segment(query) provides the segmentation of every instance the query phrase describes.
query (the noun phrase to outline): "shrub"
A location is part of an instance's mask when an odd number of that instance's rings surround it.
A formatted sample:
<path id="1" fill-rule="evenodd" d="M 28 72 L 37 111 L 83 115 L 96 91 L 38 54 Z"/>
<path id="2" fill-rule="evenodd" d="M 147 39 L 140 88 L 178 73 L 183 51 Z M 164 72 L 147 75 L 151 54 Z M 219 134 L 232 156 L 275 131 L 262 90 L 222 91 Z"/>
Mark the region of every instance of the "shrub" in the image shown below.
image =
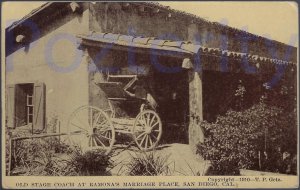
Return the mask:
<path id="1" fill-rule="evenodd" d="M 104 150 L 92 150 L 85 152 L 81 151 L 80 149 L 76 149 L 71 155 L 70 153 L 70 158 L 67 160 L 65 160 L 66 164 L 65 169 L 64 167 L 65 175 L 69 175 L 73 176 L 77 175 L 82 176 L 98 176 L 96 175 L 104 176 L 111 175 L 109 171 L 109 169 L 113 168 L 113 163 L 110 158 L 111 158 L 111 154 L 106 154 Z"/>
<path id="2" fill-rule="evenodd" d="M 54 137 L 48 137 L 43 139 L 41 138 L 28 139 L 24 140 L 19 140 L 16 142 L 16 146 L 14 150 L 13 159 L 13 164 L 17 166 L 20 165 L 27 165 L 31 162 L 38 158 L 42 155 L 46 154 L 46 156 L 49 156 L 55 153 L 69 152 L 71 151 L 69 146 L 59 141 L 58 138 Z"/>
<path id="3" fill-rule="evenodd" d="M 223 175 L 239 175 L 239 168 L 252 169 L 261 169 L 267 171 L 277 172 L 282 171 L 282 153 L 285 151 L 291 152 L 291 154 L 296 154 L 297 138 L 296 118 L 295 113 L 285 114 L 283 110 L 275 107 L 267 106 L 263 103 L 260 103 L 248 109 L 240 112 L 234 111 L 228 111 L 225 116 L 219 116 L 215 123 L 209 123 L 203 122 L 201 127 L 205 128 L 206 134 L 205 133 L 206 138 L 204 143 L 198 145 L 198 152 L 206 159 L 211 161 L 212 165 L 212 169 L 210 174 Z"/>
<path id="4" fill-rule="evenodd" d="M 13 159 L 13 165 L 14 169 L 11 175 L 44 176 L 69 176 L 67 175 L 75 176 L 84 175 L 82 176 L 95 175 L 111 175 L 107 169 L 112 168 L 112 163 L 110 160 L 110 155 L 106 155 L 105 151 L 99 150 L 94 150 L 83 153 L 80 149 L 72 149 L 68 146 L 58 141 L 58 139 L 51 137 L 52 138 L 38 139 L 31 139 L 23 140 L 18 142 L 16 147 L 15 152 Z M 59 155 L 56 153 L 64 153 Z"/>
<path id="5" fill-rule="evenodd" d="M 153 176 L 166 175 L 170 175 L 171 173 L 170 168 L 168 163 L 167 163 L 169 156 L 164 156 L 156 155 L 153 151 L 151 152 L 147 152 L 135 153 L 135 155 L 131 155 L 131 161 L 127 164 L 128 170 L 128 175 L 133 176 Z"/>
<path id="6" fill-rule="evenodd" d="M 41 138 L 28 139 L 24 140 L 20 140 L 16 141 L 15 147 L 12 156 L 12 168 L 15 168 L 13 173 L 16 174 L 37 175 L 61 175 L 59 170 L 61 167 L 59 163 L 59 158 L 57 158 L 56 153 L 69 153 L 71 150 L 69 146 L 59 141 L 57 137 L 48 137 L 43 139 Z"/>

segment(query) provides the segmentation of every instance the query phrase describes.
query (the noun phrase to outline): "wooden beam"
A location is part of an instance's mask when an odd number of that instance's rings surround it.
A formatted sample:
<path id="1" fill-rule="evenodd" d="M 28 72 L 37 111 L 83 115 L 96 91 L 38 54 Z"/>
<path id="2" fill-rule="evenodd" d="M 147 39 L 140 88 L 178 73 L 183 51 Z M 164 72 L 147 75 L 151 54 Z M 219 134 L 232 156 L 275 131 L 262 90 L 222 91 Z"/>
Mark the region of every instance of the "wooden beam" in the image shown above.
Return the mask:
<path id="1" fill-rule="evenodd" d="M 189 144 L 193 152 L 195 153 L 197 149 L 197 144 L 204 141 L 204 134 L 200 125 L 203 120 L 203 98 L 202 77 L 202 72 L 195 72 L 191 70 L 188 75 L 189 79 Z"/>
<path id="2" fill-rule="evenodd" d="M 150 48 L 146 47 L 148 48 L 131 47 L 118 45 L 116 44 L 112 44 L 112 47 L 111 47 L 104 43 L 94 42 L 86 40 L 82 41 L 81 45 L 87 47 L 91 47 L 106 48 L 119 51 L 135 52 L 136 53 L 152 54 L 161 56 L 165 56 L 179 58 L 187 57 L 191 56 L 191 54 L 183 52 L 178 52 L 170 50 L 154 50 Z M 166 53 L 168 52 L 173 52 L 171 53 Z"/>
<path id="3" fill-rule="evenodd" d="M 11 138 L 11 140 L 15 141 L 20 140 L 28 139 L 37 138 L 49 137 L 56 136 L 69 135 L 66 133 L 49 133 L 45 134 L 40 134 L 28 136 L 18 137 Z"/>

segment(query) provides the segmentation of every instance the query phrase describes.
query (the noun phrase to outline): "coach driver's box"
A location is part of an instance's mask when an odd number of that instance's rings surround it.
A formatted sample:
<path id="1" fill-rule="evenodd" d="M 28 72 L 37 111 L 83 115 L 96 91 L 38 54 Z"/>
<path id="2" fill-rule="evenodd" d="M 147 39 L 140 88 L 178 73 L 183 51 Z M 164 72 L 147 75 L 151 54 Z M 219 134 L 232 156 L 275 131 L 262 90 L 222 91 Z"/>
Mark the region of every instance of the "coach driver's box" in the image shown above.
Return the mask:
<path id="1" fill-rule="evenodd" d="M 296 25 L 281 26 L 293 21 L 298 17 L 290 17 L 294 10 L 293 3 L 288 2 L 280 4 L 273 2 L 217 2 L 211 12 L 206 2 L 73 2 L 4 2 L 3 21 L 15 18 L 20 10 L 39 5 L 29 13 L 6 26 L 3 45 L 5 50 L 2 67 L 3 85 L 5 89 L 3 96 L 3 157 L 5 162 L 3 186 L 10 188 L 141 188 L 227 188 L 289 187 L 294 187 L 298 172 L 297 135 L 297 47 L 264 37 L 217 22 L 213 22 L 189 13 L 195 9 L 202 15 L 201 9 L 213 17 L 226 11 L 218 11 L 217 7 L 231 6 L 228 16 L 252 27 L 259 27 L 257 31 L 272 27 L 284 19 L 282 23 L 270 31 L 274 32 L 273 36 L 290 33 Z M 265 24 L 270 15 L 279 14 L 275 19 Z M 258 12 L 271 14 L 265 16 L 256 19 Z M 186 12 L 173 9 L 177 5 Z"/>

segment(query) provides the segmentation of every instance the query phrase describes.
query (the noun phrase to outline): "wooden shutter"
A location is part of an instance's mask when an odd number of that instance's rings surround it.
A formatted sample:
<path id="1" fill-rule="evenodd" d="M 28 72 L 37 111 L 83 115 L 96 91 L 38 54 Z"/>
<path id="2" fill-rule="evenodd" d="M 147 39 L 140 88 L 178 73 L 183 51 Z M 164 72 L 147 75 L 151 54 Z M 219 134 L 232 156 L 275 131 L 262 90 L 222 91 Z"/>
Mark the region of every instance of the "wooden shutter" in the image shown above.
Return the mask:
<path id="1" fill-rule="evenodd" d="M 45 123 L 46 101 L 46 96 L 45 92 L 46 88 L 44 83 L 35 83 L 34 86 L 33 102 L 34 106 L 33 123 L 33 129 L 36 131 L 40 131 L 44 129 L 46 123 Z"/>
<path id="2" fill-rule="evenodd" d="M 16 124 L 15 117 L 15 85 L 8 85 L 6 89 L 6 108 L 7 126 L 9 128 L 15 128 Z"/>
<path id="3" fill-rule="evenodd" d="M 27 120 L 26 119 L 26 95 L 23 88 L 22 88 L 20 84 L 16 84 L 15 87 L 15 95 L 16 93 L 15 100 L 15 127 L 19 127 L 25 125 Z"/>

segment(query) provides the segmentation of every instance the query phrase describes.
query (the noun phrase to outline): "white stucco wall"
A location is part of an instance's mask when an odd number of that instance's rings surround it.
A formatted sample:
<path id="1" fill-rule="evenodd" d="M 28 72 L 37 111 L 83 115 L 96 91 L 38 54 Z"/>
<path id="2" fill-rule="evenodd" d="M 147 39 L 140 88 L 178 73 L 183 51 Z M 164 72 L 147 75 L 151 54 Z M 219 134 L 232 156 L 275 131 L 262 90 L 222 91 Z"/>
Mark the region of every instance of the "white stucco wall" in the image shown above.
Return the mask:
<path id="1" fill-rule="evenodd" d="M 49 122 L 56 114 L 61 122 L 61 132 L 66 132 L 66 123 L 69 116 L 77 107 L 88 104 L 88 75 L 86 59 L 82 50 L 78 50 L 74 35 L 85 33 L 87 33 L 89 29 L 89 10 L 85 10 L 80 18 L 72 16 L 72 19 L 34 42 L 30 46 L 28 51 L 22 48 L 13 53 L 6 58 L 6 67 L 9 69 L 11 65 L 13 69 L 6 71 L 6 85 L 11 84 L 41 82 L 45 83 L 46 87 L 46 122 Z M 59 72 L 52 68 L 49 63 L 49 55 L 52 55 L 53 63 L 59 67 L 66 68 L 73 64 L 75 65 L 75 59 L 79 59 L 80 63 L 76 68 L 66 72 Z M 52 49 L 52 53 L 48 50 Z M 51 43 L 54 44 L 51 48 Z"/>

